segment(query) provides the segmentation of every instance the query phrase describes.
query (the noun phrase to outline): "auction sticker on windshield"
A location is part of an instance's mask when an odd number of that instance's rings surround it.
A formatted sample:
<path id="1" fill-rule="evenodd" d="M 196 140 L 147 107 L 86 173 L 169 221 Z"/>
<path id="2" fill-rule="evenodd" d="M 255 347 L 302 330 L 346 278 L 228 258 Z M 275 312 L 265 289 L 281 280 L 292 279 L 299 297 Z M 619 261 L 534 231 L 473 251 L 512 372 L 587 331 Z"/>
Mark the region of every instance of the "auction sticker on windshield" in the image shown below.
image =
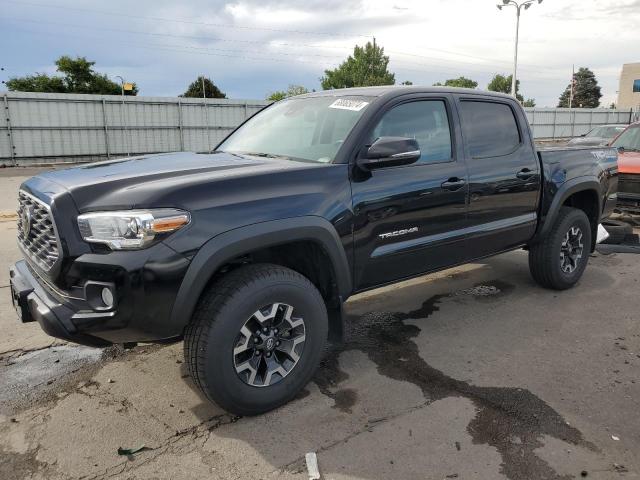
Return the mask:
<path id="1" fill-rule="evenodd" d="M 365 101 L 357 100 L 340 98 L 333 102 L 329 107 L 330 108 L 341 109 L 355 111 L 359 111 L 366 107 L 370 103 Z"/>

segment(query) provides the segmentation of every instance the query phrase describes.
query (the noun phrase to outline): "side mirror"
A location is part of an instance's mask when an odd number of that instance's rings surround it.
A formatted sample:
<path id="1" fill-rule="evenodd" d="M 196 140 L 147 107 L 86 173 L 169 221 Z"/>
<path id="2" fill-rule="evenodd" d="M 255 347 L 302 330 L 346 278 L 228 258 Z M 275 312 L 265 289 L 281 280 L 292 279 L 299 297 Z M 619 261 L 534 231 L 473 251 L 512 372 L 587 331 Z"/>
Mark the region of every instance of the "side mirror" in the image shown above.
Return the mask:
<path id="1" fill-rule="evenodd" d="M 395 166 L 407 165 L 415 162 L 420 158 L 421 154 L 418 142 L 415 139 L 402 137 L 379 137 L 374 143 L 363 152 L 357 161 L 357 165 L 365 170 Z"/>

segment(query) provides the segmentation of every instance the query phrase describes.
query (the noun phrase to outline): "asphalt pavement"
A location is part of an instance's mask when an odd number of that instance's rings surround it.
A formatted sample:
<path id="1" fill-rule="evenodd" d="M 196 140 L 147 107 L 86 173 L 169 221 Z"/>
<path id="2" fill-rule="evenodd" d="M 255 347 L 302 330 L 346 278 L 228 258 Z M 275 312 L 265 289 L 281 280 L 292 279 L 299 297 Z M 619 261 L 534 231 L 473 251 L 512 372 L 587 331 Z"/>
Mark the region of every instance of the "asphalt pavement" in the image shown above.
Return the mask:
<path id="1" fill-rule="evenodd" d="M 93 349 L 59 342 L 45 335 L 36 324 L 19 324 L 9 299 L 7 266 L 20 257 L 15 242 L 14 197 L 22 177 L 1 172 L 0 183 L 0 239 L 0 332 L 0 478 L 61 479 L 91 478 L 270 479 L 307 479 L 305 453 L 316 452 L 323 479 L 629 479 L 640 478 L 640 327 L 638 312 L 639 257 L 632 254 L 594 254 L 579 286 L 566 292 L 547 291 L 534 284 L 528 273 L 526 252 L 518 251 L 354 297 L 345 305 L 349 321 L 345 343 L 328 347 L 318 374 L 294 402 L 259 417 L 241 418 L 229 415 L 199 395 L 187 374 L 180 345 Z M 118 448 L 142 448 L 141 452 L 119 456 Z"/>

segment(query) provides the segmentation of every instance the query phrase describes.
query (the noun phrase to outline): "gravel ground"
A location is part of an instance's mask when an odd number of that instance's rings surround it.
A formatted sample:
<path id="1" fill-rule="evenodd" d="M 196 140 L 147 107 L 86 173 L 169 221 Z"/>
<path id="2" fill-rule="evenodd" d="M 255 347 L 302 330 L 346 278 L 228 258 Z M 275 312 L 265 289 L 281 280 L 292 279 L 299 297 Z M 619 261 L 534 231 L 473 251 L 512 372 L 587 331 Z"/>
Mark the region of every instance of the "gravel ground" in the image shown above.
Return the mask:
<path id="1" fill-rule="evenodd" d="M 294 402 L 260 417 L 237 418 L 208 403 L 195 389 L 185 370 L 181 345 L 160 346 L 142 345 L 130 350 L 114 347 L 103 350 L 65 344 L 45 336 L 36 324 L 19 324 L 11 306 L 5 273 L 0 290 L 0 478 L 63 479 L 79 478 L 178 479 L 307 478 L 304 453 L 316 451 L 323 479 L 497 479 L 640 478 L 640 329 L 637 297 L 640 263 L 634 254 L 595 254 L 580 284 L 573 291 L 555 292 L 538 288 L 528 276 L 526 253 L 518 251 L 355 297 L 346 305 L 349 324 L 345 343 L 329 346 L 318 374 Z M 0 218 L 0 269 L 19 258 L 13 220 Z M 10 211 L 20 177 L 0 175 L 0 211 Z M 118 447 L 132 448 L 144 445 L 145 449 L 131 456 L 118 455 Z"/>

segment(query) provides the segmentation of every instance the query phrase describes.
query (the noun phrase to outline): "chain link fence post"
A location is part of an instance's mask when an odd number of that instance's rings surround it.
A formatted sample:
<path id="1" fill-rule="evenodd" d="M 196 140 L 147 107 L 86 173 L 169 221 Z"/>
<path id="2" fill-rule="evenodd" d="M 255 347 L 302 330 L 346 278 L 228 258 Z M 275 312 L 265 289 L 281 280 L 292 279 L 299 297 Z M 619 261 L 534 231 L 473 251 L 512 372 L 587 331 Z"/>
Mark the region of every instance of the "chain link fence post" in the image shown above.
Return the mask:
<path id="1" fill-rule="evenodd" d="M 108 123 L 106 109 L 106 102 L 104 98 L 101 100 L 102 110 L 103 122 L 106 153 L 107 159 L 111 159 L 110 150 Z"/>
<path id="2" fill-rule="evenodd" d="M 182 105 L 181 100 L 177 100 L 178 112 L 178 123 L 179 133 L 180 147 L 181 151 L 185 151 L 184 137 L 183 124 L 183 120 Z"/>
<path id="3" fill-rule="evenodd" d="M 7 135 L 9 138 L 9 144 L 11 159 L 13 166 L 17 166 L 17 162 L 15 148 L 11 126 L 10 112 L 8 98 L 7 94 L 3 95 L 4 102 L 6 123 Z"/>

